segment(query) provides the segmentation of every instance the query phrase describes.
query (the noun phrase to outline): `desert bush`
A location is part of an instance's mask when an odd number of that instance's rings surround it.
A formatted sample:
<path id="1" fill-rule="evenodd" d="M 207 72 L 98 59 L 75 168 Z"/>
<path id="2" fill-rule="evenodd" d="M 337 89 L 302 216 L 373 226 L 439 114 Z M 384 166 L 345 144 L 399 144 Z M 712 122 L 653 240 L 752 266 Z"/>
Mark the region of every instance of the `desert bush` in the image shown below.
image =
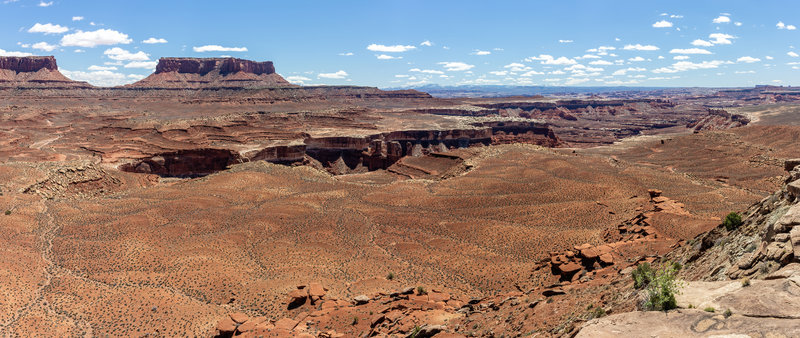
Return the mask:
<path id="1" fill-rule="evenodd" d="M 711 307 L 706 307 L 704 310 L 704 311 L 709 312 L 715 312 L 715 308 Z"/>
<path id="2" fill-rule="evenodd" d="M 750 286 L 751 283 L 749 278 L 748 277 L 744 277 L 741 281 L 741 285 L 744 287 Z"/>
<path id="3" fill-rule="evenodd" d="M 418 286 L 417 289 L 417 294 L 422 295 L 428 294 L 427 293 L 426 289 L 422 286 Z"/>
<path id="4" fill-rule="evenodd" d="M 634 281 L 634 286 L 636 289 L 640 289 L 648 285 L 652 281 L 654 274 L 653 270 L 649 263 L 645 262 L 638 265 L 633 271 L 631 275 Z"/>
<path id="5" fill-rule="evenodd" d="M 736 212 L 730 212 L 725 218 L 723 222 L 723 226 L 729 231 L 731 231 L 737 228 L 743 224 L 742 219 L 740 214 Z"/>
<path id="6" fill-rule="evenodd" d="M 6 210 L 5 213 L 5 215 L 11 215 L 11 210 Z"/>
<path id="7" fill-rule="evenodd" d="M 675 296 L 679 291 L 679 284 L 676 278 L 677 271 L 672 263 L 667 263 L 660 269 L 654 273 L 650 272 L 651 279 L 650 283 L 646 286 L 647 296 L 644 307 L 649 310 L 665 311 L 677 308 Z"/>
<path id="8" fill-rule="evenodd" d="M 394 273 L 390 272 L 387 276 L 386 279 L 389 280 L 393 280 L 395 276 Z"/>
<path id="9" fill-rule="evenodd" d="M 727 318 L 731 316 L 732 316 L 732 311 L 730 309 L 726 309 L 726 310 L 723 314 L 725 318 Z"/>

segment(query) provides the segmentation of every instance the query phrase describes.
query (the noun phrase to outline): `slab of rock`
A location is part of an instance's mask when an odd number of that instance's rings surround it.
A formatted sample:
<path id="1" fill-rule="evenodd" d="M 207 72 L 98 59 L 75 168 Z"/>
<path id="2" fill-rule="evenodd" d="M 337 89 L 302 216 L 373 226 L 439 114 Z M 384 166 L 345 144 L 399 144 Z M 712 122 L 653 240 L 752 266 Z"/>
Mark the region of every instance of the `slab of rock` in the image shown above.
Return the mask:
<path id="1" fill-rule="evenodd" d="M 237 327 L 237 323 L 235 321 L 228 317 L 226 317 L 219 321 L 216 326 L 216 329 L 222 333 L 231 333 L 235 331 Z"/>
<path id="2" fill-rule="evenodd" d="M 607 337 L 748 337 L 755 337 L 770 336 L 775 337 L 800 337 L 800 319 L 786 319 L 740 316 L 734 311 L 733 315 L 727 318 L 721 315 L 707 312 L 697 309 L 681 309 L 668 312 L 655 311 L 622 313 L 591 320 L 582 327 L 575 337 L 582 338 Z"/>
<path id="3" fill-rule="evenodd" d="M 365 295 L 360 295 L 353 298 L 353 300 L 356 305 L 360 305 L 368 303 L 371 300 L 370 297 L 369 297 Z"/>
<path id="4" fill-rule="evenodd" d="M 229 315 L 232 320 L 240 324 L 246 322 L 249 318 L 250 317 L 245 314 L 240 312 L 234 312 L 236 313 L 232 313 Z"/>
<path id="5" fill-rule="evenodd" d="M 299 322 L 295 320 L 288 318 L 282 318 L 275 323 L 275 329 L 284 330 L 290 331 L 295 328 Z"/>
<path id="6" fill-rule="evenodd" d="M 784 162 L 784 167 L 785 171 L 789 172 L 791 171 L 800 164 L 800 159 L 789 159 Z"/>
<path id="7" fill-rule="evenodd" d="M 800 196 L 800 180 L 796 180 L 792 182 L 787 184 L 787 189 L 789 193 L 793 196 Z"/>
<path id="8" fill-rule="evenodd" d="M 800 320 L 800 283 L 800 275 L 793 275 L 788 278 L 765 280 L 752 280 L 750 286 L 742 286 L 741 281 L 699 282 L 689 282 L 676 297 L 678 307 L 686 307 L 690 304 L 699 309 L 710 307 L 723 311 L 728 308 L 735 314 L 756 317 L 769 317 Z"/>

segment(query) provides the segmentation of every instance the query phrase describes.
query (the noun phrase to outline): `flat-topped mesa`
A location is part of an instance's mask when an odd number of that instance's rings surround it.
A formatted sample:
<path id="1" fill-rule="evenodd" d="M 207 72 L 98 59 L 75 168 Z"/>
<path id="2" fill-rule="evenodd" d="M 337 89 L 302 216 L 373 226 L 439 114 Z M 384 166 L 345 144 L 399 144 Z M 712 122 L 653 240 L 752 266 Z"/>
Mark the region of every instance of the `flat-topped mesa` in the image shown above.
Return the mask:
<path id="1" fill-rule="evenodd" d="M 24 57 L 0 57 L 0 87 L 7 87 L 25 88 L 29 87 L 42 88 L 62 87 L 75 88 L 89 88 L 92 86 L 84 82 L 79 82 L 71 80 L 59 72 L 54 56 L 28 56 Z"/>
<path id="2" fill-rule="evenodd" d="M 266 87 L 287 87 L 292 85 L 275 72 L 274 64 L 270 61 L 259 62 L 235 58 L 170 58 L 160 58 L 155 72 L 146 78 L 128 86 L 133 87 L 160 88 L 186 88 L 190 89 L 209 88 L 243 88 Z"/>

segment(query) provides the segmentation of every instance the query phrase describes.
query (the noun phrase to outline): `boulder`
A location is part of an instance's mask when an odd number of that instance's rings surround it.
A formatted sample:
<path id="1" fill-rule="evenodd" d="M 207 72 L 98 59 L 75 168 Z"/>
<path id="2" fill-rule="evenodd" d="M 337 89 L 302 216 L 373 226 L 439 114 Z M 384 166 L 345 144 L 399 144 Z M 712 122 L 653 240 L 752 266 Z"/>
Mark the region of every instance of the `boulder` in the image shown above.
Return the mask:
<path id="1" fill-rule="evenodd" d="M 357 306 L 358 305 L 366 304 L 371 300 L 369 296 L 364 295 L 360 295 L 355 297 L 354 296 L 353 300 Z"/>
<path id="2" fill-rule="evenodd" d="M 249 318 L 250 317 L 245 314 L 240 312 L 235 312 L 237 313 L 232 313 L 229 315 L 231 319 L 235 322 L 240 324 L 246 322 Z"/>
<path id="3" fill-rule="evenodd" d="M 800 196 L 800 180 L 796 180 L 792 182 L 787 184 L 787 189 L 789 193 L 793 196 Z"/>
<path id="4" fill-rule="evenodd" d="M 784 161 L 784 167 L 785 171 L 789 172 L 791 171 L 800 164 L 800 159 L 790 159 Z"/>
<path id="5" fill-rule="evenodd" d="M 229 317 L 226 317 L 221 320 L 217 323 L 216 328 L 219 332 L 223 334 L 228 333 L 232 333 L 236 330 L 237 326 L 237 324 L 234 320 Z"/>
<path id="6" fill-rule="evenodd" d="M 651 199 L 657 197 L 661 196 L 662 192 L 661 190 L 655 189 L 649 189 L 648 192 L 651 198 Z"/>

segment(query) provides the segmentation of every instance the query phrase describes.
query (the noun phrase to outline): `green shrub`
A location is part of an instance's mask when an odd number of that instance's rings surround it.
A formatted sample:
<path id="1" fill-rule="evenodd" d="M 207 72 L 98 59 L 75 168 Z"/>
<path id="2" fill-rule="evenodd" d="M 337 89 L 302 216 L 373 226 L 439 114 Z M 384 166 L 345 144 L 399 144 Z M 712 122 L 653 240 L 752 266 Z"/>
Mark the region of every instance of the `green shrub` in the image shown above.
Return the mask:
<path id="1" fill-rule="evenodd" d="M 749 278 L 748 277 L 744 277 L 741 281 L 741 285 L 744 287 L 750 286 L 751 283 Z"/>
<path id="2" fill-rule="evenodd" d="M 730 309 L 726 309 L 726 310 L 723 314 L 725 318 L 727 318 L 731 316 L 732 316 L 732 311 Z"/>
<path id="3" fill-rule="evenodd" d="M 11 210 L 6 210 L 5 213 L 5 215 L 11 215 L 12 211 L 11 213 Z"/>
<path id="4" fill-rule="evenodd" d="M 395 276 L 391 271 L 387 276 L 386 279 L 389 280 L 393 280 Z"/>
<path id="5" fill-rule="evenodd" d="M 715 308 L 711 307 L 706 307 L 704 310 L 704 311 L 709 312 L 715 312 Z"/>
<path id="6" fill-rule="evenodd" d="M 743 224 L 742 219 L 740 214 L 736 212 L 730 212 L 725 218 L 723 222 L 723 226 L 729 231 L 731 231 L 737 228 Z"/>
<path id="7" fill-rule="evenodd" d="M 417 289 L 417 294 L 422 295 L 428 294 L 427 293 L 426 289 L 422 286 L 418 286 Z"/>
<path id="8" fill-rule="evenodd" d="M 679 284 L 676 279 L 677 270 L 673 264 L 667 263 L 664 267 L 652 274 L 652 279 L 646 288 L 647 294 L 647 298 L 645 304 L 645 308 L 649 310 L 665 311 L 677 308 L 676 295 L 679 291 Z"/>
<path id="9" fill-rule="evenodd" d="M 632 277 L 634 281 L 634 286 L 636 289 L 640 289 L 650 284 L 654 276 L 654 272 L 651 267 L 649 263 L 645 262 L 640 264 L 634 269 L 632 273 Z"/>
<path id="10" fill-rule="evenodd" d="M 592 313 L 592 318 L 598 318 L 603 317 L 606 315 L 606 311 L 601 307 L 596 307 Z"/>
<path id="11" fill-rule="evenodd" d="M 351 324 L 352 325 L 354 326 L 358 324 L 359 322 L 359 318 L 354 316 L 352 321 Z"/>

